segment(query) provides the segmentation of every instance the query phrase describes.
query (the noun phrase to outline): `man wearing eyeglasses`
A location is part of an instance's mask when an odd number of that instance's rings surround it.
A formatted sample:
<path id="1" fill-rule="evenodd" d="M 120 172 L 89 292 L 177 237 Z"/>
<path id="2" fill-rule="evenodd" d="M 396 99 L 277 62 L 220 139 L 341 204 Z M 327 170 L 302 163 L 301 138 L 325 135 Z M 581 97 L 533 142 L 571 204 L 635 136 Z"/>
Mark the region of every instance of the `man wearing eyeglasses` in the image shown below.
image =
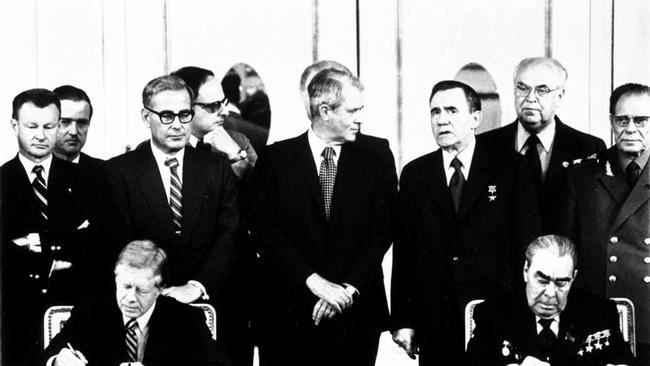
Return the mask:
<path id="1" fill-rule="evenodd" d="M 602 365 L 636 365 L 629 346 L 624 340 L 620 330 L 619 319 L 614 303 L 598 296 L 571 289 L 577 275 L 578 255 L 575 245 L 567 237 L 552 235 L 535 238 L 528 246 L 523 271 L 525 291 L 511 295 L 500 295 L 476 306 L 474 317 L 476 326 L 467 348 L 467 365 L 575 366 Z"/>
<path id="2" fill-rule="evenodd" d="M 514 97 L 517 120 L 511 124 L 483 134 L 491 143 L 507 149 L 514 149 L 526 157 L 533 177 L 535 190 L 539 198 L 543 232 L 552 233 L 557 224 L 556 219 L 559 208 L 557 202 L 562 190 L 566 166 L 576 159 L 583 158 L 605 149 L 605 144 L 601 139 L 581 132 L 563 123 L 556 114 L 565 95 L 565 86 L 568 74 L 562 64 L 553 58 L 532 57 L 523 59 L 515 69 L 513 78 L 514 86 Z"/>
<path id="3" fill-rule="evenodd" d="M 217 301 L 227 280 L 234 254 L 234 236 L 239 217 L 236 195 L 235 176 L 226 157 L 186 147 L 191 131 L 191 123 L 195 114 L 192 108 L 192 91 L 182 79 L 169 75 L 155 78 L 146 85 L 142 93 L 143 105 L 141 113 L 143 122 L 151 130 L 151 141 L 106 162 L 109 188 L 107 193 L 108 243 L 118 243 L 109 259 L 113 259 L 126 243 L 132 240 L 145 238 L 158 243 L 170 256 L 170 286 L 163 291 L 163 295 L 170 296 L 184 303 L 190 303 L 201 299 L 213 302 Z"/>
<path id="4" fill-rule="evenodd" d="M 562 231 L 567 233 L 578 245 L 582 255 L 581 279 L 575 284 L 592 292 L 612 297 L 627 297 L 634 303 L 636 314 L 637 355 L 644 365 L 650 364 L 650 172 L 648 164 L 650 137 L 650 87 L 638 84 L 625 84 L 615 89 L 610 96 L 610 120 L 615 146 L 568 170 L 564 203 L 565 210 L 560 217 L 563 224 Z"/>

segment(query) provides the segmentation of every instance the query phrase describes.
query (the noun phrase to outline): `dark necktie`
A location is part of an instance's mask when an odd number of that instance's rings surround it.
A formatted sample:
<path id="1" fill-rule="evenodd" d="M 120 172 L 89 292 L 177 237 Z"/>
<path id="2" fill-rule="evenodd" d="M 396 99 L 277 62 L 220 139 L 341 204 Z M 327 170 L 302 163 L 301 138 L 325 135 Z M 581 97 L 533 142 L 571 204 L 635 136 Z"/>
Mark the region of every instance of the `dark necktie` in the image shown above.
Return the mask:
<path id="1" fill-rule="evenodd" d="M 461 169 L 463 165 L 455 156 L 450 165 L 455 171 L 454 172 L 449 183 L 449 187 L 454 207 L 455 212 L 458 213 L 463 187 L 466 181 Z"/>
<path id="2" fill-rule="evenodd" d="M 180 235 L 182 228 L 182 193 L 182 186 L 177 171 L 179 164 L 177 158 L 170 158 L 165 161 L 165 165 L 169 167 L 171 172 L 170 189 L 170 207 L 172 212 L 175 234 Z"/>
<path id="3" fill-rule="evenodd" d="M 540 349 L 542 356 L 546 359 L 543 361 L 549 361 L 552 354 L 554 346 L 556 339 L 555 333 L 551 330 L 550 326 L 555 319 L 541 319 L 537 322 L 542 326 L 542 329 L 538 335 L 539 339 Z"/>
<path id="4" fill-rule="evenodd" d="M 337 172 L 337 168 L 334 162 L 334 155 L 335 153 L 333 148 L 328 146 L 323 151 L 321 155 L 324 159 L 321 163 L 320 169 L 319 180 L 321 186 L 321 190 L 324 202 L 326 218 L 329 222 L 331 213 L 331 202 L 335 180 Z"/>
<path id="5" fill-rule="evenodd" d="M 639 165 L 634 161 L 631 161 L 627 166 L 625 170 L 625 174 L 626 180 L 630 189 L 632 189 L 636 183 L 639 177 L 641 170 Z"/>
<path id="6" fill-rule="evenodd" d="M 127 355 L 129 359 L 128 362 L 137 362 L 138 360 L 137 354 L 138 346 L 138 341 L 136 329 L 138 328 L 138 324 L 135 318 L 131 318 L 125 326 L 126 330 L 126 335 L 125 339 L 127 351 Z"/>
<path id="7" fill-rule="evenodd" d="M 527 161 L 533 178 L 533 182 L 538 193 L 542 182 L 542 172 L 540 158 L 537 147 L 540 142 L 539 138 L 534 133 L 527 138 L 525 145 L 528 147 L 525 153 L 525 157 Z"/>
<path id="8" fill-rule="evenodd" d="M 48 203 L 47 198 L 47 190 L 45 181 L 42 174 L 44 170 L 43 166 L 39 165 L 33 167 L 32 171 L 36 176 L 32 183 L 35 194 L 38 199 L 39 203 L 39 211 L 46 222 L 48 218 L 47 215 L 47 207 Z"/>
<path id="9" fill-rule="evenodd" d="M 200 151 L 211 151 L 210 145 L 206 144 L 203 139 L 202 137 L 201 139 L 199 139 L 196 145 L 196 149 Z"/>

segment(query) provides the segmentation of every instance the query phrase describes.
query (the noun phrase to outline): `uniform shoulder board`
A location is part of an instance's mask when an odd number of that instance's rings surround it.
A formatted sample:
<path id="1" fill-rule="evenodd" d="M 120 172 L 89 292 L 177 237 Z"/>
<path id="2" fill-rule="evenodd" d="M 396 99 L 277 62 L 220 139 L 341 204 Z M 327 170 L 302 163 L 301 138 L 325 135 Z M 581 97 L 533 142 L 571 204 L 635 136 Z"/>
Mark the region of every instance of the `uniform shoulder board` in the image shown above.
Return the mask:
<path id="1" fill-rule="evenodd" d="M 600 159 L 597 153 L 588 156 L 584 158 L 578 159 L 576 159 L 572 161 L 564 161 L 561 165 L 565 168 L 570 168 L 581 165 L 589 163 L 599 162 L 601 160 Z"/>

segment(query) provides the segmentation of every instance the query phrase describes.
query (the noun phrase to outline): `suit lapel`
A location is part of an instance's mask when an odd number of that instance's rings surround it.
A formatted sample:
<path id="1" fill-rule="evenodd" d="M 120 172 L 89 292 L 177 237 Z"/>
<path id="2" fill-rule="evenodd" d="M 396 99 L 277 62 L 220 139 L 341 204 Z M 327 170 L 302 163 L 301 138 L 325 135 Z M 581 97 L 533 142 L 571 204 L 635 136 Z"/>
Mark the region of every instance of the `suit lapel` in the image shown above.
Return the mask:
<path id="1" fill-rule="evenodd" d="M 202 172 L 201 165 L 195 149 L 188 146 L 185 150 L 183 162 L 182 200 L 182 229 L 184 241 L 190 237 L 186 234 L 192 232 L 195 225 L 199 218 L 203 202 L 202 198 L 206 187 L 205 176 Z"/>
<path id="2" fill-rule="evenodd" d="M 152 215 L 158 223 L 162 232 L 171 232 L 172 228 L 172 216 L 171 211 L 164 188 L 159 170 L 151 149 L 150 143 L 136 150 L 139 155 L 135 160 L 139 162 L 135 167 L 139 172 L 137 183 L 150 209 Z"/>
<path id="3" fill-rule="evenodd" d="M 522 296 L 517 298 L 516 309 L 513 313 L 514 315 L 510 320 L 511 323 L 510 328 L 513 332 L 513 339 L 509 339 L 509 341 L 517 345 L 515 352 L 520 354 L 539 355 L 539 342 L 537 334 L 537 326 L 535 320 L 535 316 L 527 305 L 525 297 Z"/>
<path id="4" fill-rule="evenodd" d="M 325 216 L 325 209 L 316 167 L 306 133 L 303 134 L 296 139 L 295 151 L 293 153 L 295 160 L 296 168 L 304 179 L 313 198 L 317 204 L 324 219 Z"/>
<path id="5" fill-rule="evenodd" d="M 487 183 L 489 178 L 490 167 L 492 158 L 489 155 L 489 151 L 486 151 L 483 144 L 477 141 L 468 177 L 462 193 L 457 222 L 460 222 L 468 213 L 472 204 L 481 197 L 481 193 L 487 189 Z"/>
<path id="6" fill-rule="evenodd" d="M 606 172 L 597 178 L 611 196 L 619 205 L 622 204 L 625 199 L 628 192 L 627 184 L 622 171 L 619 165 L 615 147 L 611 147 L 604 156 L 607 160 L 606 164 L 607 164 Z"/>
<path id="7" fill-rule="evenodd" d="M 423 172 L 424 185 L 429 189 L 432 196 L 449 220 L 450 222 L 454 222 L 455 215 L 449 189 L 446 178 L 445 169 L 442 156 L 442 150 L 440 148 L 432 154 L 431 165 L 427 171 Z"/>
<path id="8" fill-rule="evenodd" d="M 614 230 L 621 225 L 643 205 L 647 202 L 650 197 L 650 170 L 647 162 L 636 184 L 630 192 L 619 210 L 611 230 Z"/>
<path id="9" fill-rule="evenodd" d="M 565 167 L 562 166 L 562 162 L 566 161 L 568 157 L 572 155 L 573 145 L 566 134 L 566 128 L 559 118 L 555 117 L 556 128 L 552 150 L 551 157 L 546 175 L 543 184 L 543 191 L 560 183 L 563 176 Z"/>
<path id="10" fill-rule="evenodd" d="M 341 149 L 341 154 L 338 161 L 337 171 L 331 205 L 331 222 L 333 227 L 341 211 L 342 203 L 349 202 L 348 197 L 351 191 L 349 188 L 356 184 L 360 183 L 362 181 L 358 178 L 359 166 L 359 156 L 355 152 L 354 147 L 349 144 L 344 144 Z"/>

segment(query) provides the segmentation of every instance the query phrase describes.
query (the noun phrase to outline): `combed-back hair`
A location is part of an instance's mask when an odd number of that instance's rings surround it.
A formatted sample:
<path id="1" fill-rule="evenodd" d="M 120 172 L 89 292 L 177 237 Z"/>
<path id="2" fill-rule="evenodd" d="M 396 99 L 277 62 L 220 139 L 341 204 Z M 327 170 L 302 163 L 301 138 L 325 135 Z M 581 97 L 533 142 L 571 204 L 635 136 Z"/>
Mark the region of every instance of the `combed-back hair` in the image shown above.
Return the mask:
<path id="1" fill-rule="evenodd" d="M 49 90 L 41 88 L 35 88 L 33 89 L 25 90 L 14 97 L 12 104 L 12 118 L 18 121 L 18 113 L 22 106 L 27 103 L 31 103 L 40 108 L 44 108 L 50 105 L 55 105 L 58 110 L 60 116 L 61 108 L 60 101 L 56 94 Z"/>
<path id="2" fill-rule="evenodd" d="M 561 83 L 560 87 L 564 88 L 565 85 L 568 78 L 568 72 L 564 66 L 557 60 L 553 58 L 547 57 L 530 57 L 522 59 L 519 63 L 515 68 L 513 75 L 513 80 L 515 80 L 518 74 L 523 70 L 529 67 L 534 66 L 543 65 L 554 69 L 560 73 L 561 79 Z"/>
<path id="3" fill-rule="evenodd" d="M 650 96 L 650 87 L 642 84 L 632 83 L 626 83 L 616 88 L 612 93 L 609 100 L 609 113 L 614 116 L 616 105 L 622 96 L 627 95 L 646 95 Z"/>
<path id="4" fill-rule="evenodd" d="M 182 78 L 174 75 L 165 75 L 153 79 L 147 83 L 142 92 L 142 100 L 144 107 L 151 107 L 151 101 L 155 95 L 165 91 L 175 91 L 186 90 L 189 94 L 191 100 L 194 101 L 194 93 L 192 90 Z"/>
<path id="5" fill-rule="evenodd" d="M 577 268 L 578 262 L 578 256 L 576 246 L 569 238 L 559 235 L 547 235 L 545 236 L 541 236 L 532 241 L 528 246 L 525 253 L 526 263 L 530 266 L 532 259 L 537 252 L 543 250 L 555 251 L 558 255 L 558 257 L 562 257 L 568 255 L 573 259 L 574 268 Z"/>
<path id="6" fill-rule="evenodd" d="M 435 84 L 432 89 L 429 99 L 430 103 L 435 94 L 441 91 L 449 90 L 454 89 L 461 89 L 464 93 L 469 108 L 469 112 L 472 113 L 477 111 L 481 111 L 481 104 L 480 97 L 474 89 L 468 85 L 459 81 L 453 80 L 444 80 Z"/>
<path id="7" fill-rule="evenodd" d="M 361 91 L 365 90 L 362 83 L 357 77 L 349 73 L 334 69 L 325 69 L 316 74 L 309 84 L 308 89 L 310 104 L 310 112 L 312 117 L 319 116 L 319 107 L 324 104 L 328 105 L 330 108 L 335 109 L 343 103 L 342 90 L 346 84 L 351 86 Z"/>
<path id="8" fill-rule="evenodd" d="M 79 88 L 75 87 L 71 85 L 63 85 L 54 89 L 53 92 L 58 96 L 59 100 L 70 100 L 78 102 L 84 101 L 88 104 L 90 112 L 90 118 L 92 118 L 93 112 L 93 107 L 89 97 L 85 91 Z"/>
<path id="9" fill-rule="evenodd" d="M 205 84 L 209 77 L 214 77 L 214 73 L 210 70 L 194 66 L 187 66 L 179 69 L 171 73 L 170 75 L 176 76 L 182 79 L 192 91 L 192 100 L 198 98 L 199 92 L 200 87 Z"/>
<path id="10" fill-rule="evenodd" d="M 303 72 L 300 79 L 300 89 L 301 93 L 306 93 L 308 86 L 310 82 L 316 74 L 323 70 L 328 69 L 333 69 L 341 71 L 349 74 L 353 74 L 350 70 L 342 64 L 336 61 L 330 60 L 320 60 L 308 66 Z"/>
<path id="11" fill-rule="evenodd" d="M 168 273 L 168 258 L 166 252 L 150 240 L 134 240 L 129 243 L 123 248 L 118 257 L 115 266 L 116 268 L 121 265 L 137 269 L 151 269 L 155 276 L 160 277 L 157 287 L 163 287 L 167 279 Z"/>

